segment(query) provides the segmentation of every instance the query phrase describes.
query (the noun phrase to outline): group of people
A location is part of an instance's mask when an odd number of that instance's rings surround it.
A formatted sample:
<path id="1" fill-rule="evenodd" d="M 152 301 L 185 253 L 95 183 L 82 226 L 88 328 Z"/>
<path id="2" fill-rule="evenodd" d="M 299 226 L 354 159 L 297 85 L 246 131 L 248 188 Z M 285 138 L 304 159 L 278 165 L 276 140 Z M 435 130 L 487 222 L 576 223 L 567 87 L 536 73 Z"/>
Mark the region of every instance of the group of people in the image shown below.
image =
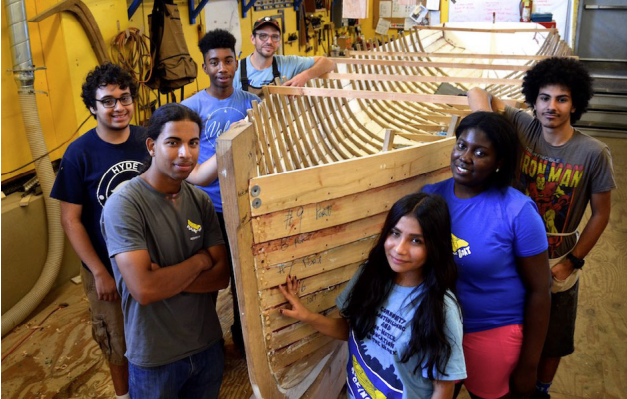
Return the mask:
<path id="1" fill-rule="evenodd" d="M 585 258 L 609 222 L 610 192 L 615 186 L 608 147 L 571 127 L 585 110 L 592 94 L 590 77 L 576 60 L 552 58 L 539 63 L 524 77 L 523 92 L 536 117 L 510 107 L 478 88 L 467 93 L 473 112 L 456 129 L 457 140 L 451 154 L 452 179 L 421 188 L 396 202 L 389 212 L 378 240 L 368 257 L 336 301 L 342 317 L 334 319 L 310 312 L 298 299 L 298 278 L 292 275 L 280 289 L 292 307 L 282 314 L 308 323 L 322 333 L 348 342 L 347 386 L 350 397 L 360 398 L 379 393 L 391 398 L 452 398 L 464 383 L 473 398 L 526 397 L 546 398 L 561 357 L 572 353 L 579 273 Z M 216 310 L 217 291 L 227 287 L 233 270 L 224 221 L 217 171 L 215 140 L 260 99 L 254 91 L 280 77 L 287 77 L 286 85 L 300 85 L 333 69 L 334 63 L 323 57 L 276 56 L 282 29 L 271 17 L 257 20 L 251 38 L 255 51 L 237 64 L 234 36 L 223 30 L 209 31 L 199 43 L 210 86 L 178 104 L 167 104 L 157 109 L 144 130 L 131 125 L 137 86 L 129 74 L 114 64 L 100 65 L 88 74 L 82 90 L 83 101 L 98 125 L 72 143 L 63 157 L 52 195 L 61 201 L 62 224 L 83 265 L 81 276 L 90 306 L 93 336 L 108 361 L 117 398 L 217 398 L 224 368 L 222 333 Z M 231 284 L 235 321 L 231 329 L 235 343 L 244 351 L 235 284 Z M 575 231 L 589 202 L 593 215 L 580 235 Z"/>
<path id="2" fill-rule="evenodd" d="M 286 85 L 300 85 L 334 68 L 334 63 L 323 57 L 278 56 L 280 25 L 272 18 L 262 18 L 255 23 L 251 37 L 255 52 L 242 63 L 249 72 L 240 75 L 235 50 L 236 38 L 226 30 L 209 31 L 198 44 L 204 60 L 203 71 L 209 76 L 210 86 L 179 104 L 168 104 L 156 109 L 146 129 L 131 125 L 138 86 L 130 74 L 114 64 L 102 64 L 88 74 L 82 88 L 83 102 L 98 125 L 73 142 L 65 152 L 51 196 L 61 201 L 62 226 L 82 262 L 81 277 L 90 306 L 93 336 L 108 361 L 116 396 L 140 398 L 216 398 L 220 387 L 224 363 L 221 328 L 215 308 L 218 291 L 228 287 L 232 266 L 222 209 L 214 142 L 231 124 L 244 119 L 253 102 L 261 99 L 251 91 L 274 81 L 275 77 L 287 78 Z M 233 339 L 243 354 L 244 348 L 235 285 L 231 284 L 234 308 Z M 245 80 L 247 91 L 240 88 Z"/>
<path id="3" fill-rule="evenodd" d="M 573 353 L 579 276 L 586 257 L 608 224 L 611 205 L 611 192 L 616 186 L 608 146 L 572 128 L 586 110 L 592 94 L 592 80 L 580 62 L 567 58 L 547 58 L 530 69 L 523 80 L 522 91 L 535 116 L 505 105 L 503 101 L 476 87 L 467 93 L 472 113 L 464 118 L 454 132 L 457 138 L 451 153 L 452 178 L 426 187 L 395 202 L 385 221 L 379 238 L 368 258 L 336 300 L 342 318 L 331 318 L 308 311 L 298 299 L 298 279 L 290 275 L 281 291 L 291 305 L 283 314 L 310 324 L 319 332 L 348 342 L 347 386 L 350 397 L 435 398 L 456 398 L 463 384 L 472 398 L 520 398 L 547 399 L 561 358 Z M 580 234 L 577 230 L 588 203 L 591 207 L 591 216 Z"/>

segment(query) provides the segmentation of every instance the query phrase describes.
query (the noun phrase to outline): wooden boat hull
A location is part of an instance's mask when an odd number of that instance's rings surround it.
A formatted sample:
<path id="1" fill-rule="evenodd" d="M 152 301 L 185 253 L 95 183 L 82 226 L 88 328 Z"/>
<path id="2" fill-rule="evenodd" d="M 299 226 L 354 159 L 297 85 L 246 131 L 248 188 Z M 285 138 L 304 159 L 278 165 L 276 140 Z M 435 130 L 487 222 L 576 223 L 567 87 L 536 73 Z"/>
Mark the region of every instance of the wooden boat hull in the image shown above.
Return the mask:
<path id="1" fill-rule="evenodd" d="M 466 83 L 481 84 L 509 97 L 508 104 L 520 106 L 520 78 L 535 61 L 562 49 L 558 38 L 547 31 L 539 53 L 503 59 L 498 57 L 465 55 L 441 30 L 421 38 L 416 31 L 366 53 L 355 53 L 340 61 L 344 70 L 313 81 L 306 88 L 264 87 L 264 103 L 253 105 L 248 122 L 238 123 L 217 140 L 218 167 L 225 217 L 233 259 L 235 276 L 250 378 L 256 398 L 336 398 L 345 380 L 346 345 L 318 333 L 313 328 L 279 313 L 287 304 L 278 288 L 290 274 L 301 279 L 301 300 L 310 310 L 334 317 L 340 317 L 334 300 L 367 256 L 379 233 L 388 210 L 401 196 L 417 191 L 425 184 L 437 182 L 450 176 L 450 152 L 454 142 L 453 133 L 460 119 L 470 112 L 465 97 L 437 93 L 442 83 L 449 83 L 459 91 L 467 91 Z M 425 55 L 426 40 L 433 46 L 450 50 L 453 55 Z"/>

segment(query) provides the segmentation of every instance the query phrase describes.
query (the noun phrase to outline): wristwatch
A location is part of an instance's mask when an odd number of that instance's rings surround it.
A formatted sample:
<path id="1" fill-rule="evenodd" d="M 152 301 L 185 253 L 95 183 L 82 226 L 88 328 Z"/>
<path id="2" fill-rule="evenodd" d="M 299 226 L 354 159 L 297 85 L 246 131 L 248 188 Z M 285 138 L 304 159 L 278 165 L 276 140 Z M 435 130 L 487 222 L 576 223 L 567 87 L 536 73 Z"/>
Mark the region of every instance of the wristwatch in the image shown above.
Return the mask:
<path id="1" fill-rule="evenodd" d="M 585 260 L 578 258 L 572 254 L 572 252 L 566 255 L 567 258 L 572 262 L 574 269 L 582 269 L 585 263 Z"/>

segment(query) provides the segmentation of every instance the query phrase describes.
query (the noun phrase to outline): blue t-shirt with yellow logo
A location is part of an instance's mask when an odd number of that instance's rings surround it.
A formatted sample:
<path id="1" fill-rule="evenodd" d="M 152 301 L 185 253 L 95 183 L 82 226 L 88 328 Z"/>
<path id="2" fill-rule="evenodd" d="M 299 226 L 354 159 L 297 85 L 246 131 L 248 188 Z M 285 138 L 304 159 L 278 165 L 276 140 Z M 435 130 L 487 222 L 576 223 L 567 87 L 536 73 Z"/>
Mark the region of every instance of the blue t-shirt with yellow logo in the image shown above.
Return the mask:
<path id="1" fill-rule="evenodd" d="M 433 381 L 428 379 L 428 371 L 425 365 L 418 365 L 418 353 L 405 362 L 400 361 L 409 344 L 412 331 L 411 323 L 419 303 L 423 287 L 409 287 L 394 285 L 390 293 L 380 306 L 374 328 L 363 340 L 356 338 L 351 328 L 348 341 L 347 390 L 349 398 L 430 399 L 433 393 Z M 462 322 L 458 305 L 450 292 L 444 301 L 445 315 L 444 325 L 446 336 L 451 347 L 451 355 L 444 371 L 447 375 L 439 375 L 435 369 L 434 374 L 437 380 L 455 381 L 467 378 L 462 345 Z M 359 270 L 336 300 L 339 310 L 344 308 L 361 272 Z M 420 366 L 415 374 L 416 366 Z"/>
<path id="2" fill-rule="evenodd" d="M 523 323 L 526 291 L 516 264 L 516 257 L 528 257 L 536 255 L 546 250 L 548 246 L 544 225 L 536 206 L 530 198 L 510 187 L 503 190 L 492 188 L 470 199 L 460 199 L 454 193 L 454 182 L 452 178 L 436 184 L 425 186 L 421 191 L 438 194 L 444 198 L 447 203 L 451 217 L 454 258 L 459 268 L 457 286 L 458 299 L 463 311 L 465 333 L 476 332 L 504 326 Z"/>

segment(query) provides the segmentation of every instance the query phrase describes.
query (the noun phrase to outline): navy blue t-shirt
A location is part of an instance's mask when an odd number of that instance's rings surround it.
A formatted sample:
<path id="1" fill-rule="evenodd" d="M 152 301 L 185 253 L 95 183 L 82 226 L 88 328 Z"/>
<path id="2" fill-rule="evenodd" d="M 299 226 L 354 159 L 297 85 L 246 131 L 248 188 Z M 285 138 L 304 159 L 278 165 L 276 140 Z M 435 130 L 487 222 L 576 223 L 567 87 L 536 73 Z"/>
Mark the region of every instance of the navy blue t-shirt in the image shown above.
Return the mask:
<path id="1" fill-rule="evenodd" d="M 143 129 L 135 126 L 130 126 L 130 136 L 126 142 L 119 144 L 113 144 L 103 141 L 97 134 L 94 128 L 71 143 L 65 153 L 51 193 L 51 197 L 69 203 L 82 205 L 81 221 L 87 232 L 97 254 L 109 272 L 113 275 L 110 261 L 100 227 L 100 220 L 103 207 L 110 195 L 117 191 L 127 182 L 138 174 L 138 170 L 141 164 L 148 156 Z"/>

